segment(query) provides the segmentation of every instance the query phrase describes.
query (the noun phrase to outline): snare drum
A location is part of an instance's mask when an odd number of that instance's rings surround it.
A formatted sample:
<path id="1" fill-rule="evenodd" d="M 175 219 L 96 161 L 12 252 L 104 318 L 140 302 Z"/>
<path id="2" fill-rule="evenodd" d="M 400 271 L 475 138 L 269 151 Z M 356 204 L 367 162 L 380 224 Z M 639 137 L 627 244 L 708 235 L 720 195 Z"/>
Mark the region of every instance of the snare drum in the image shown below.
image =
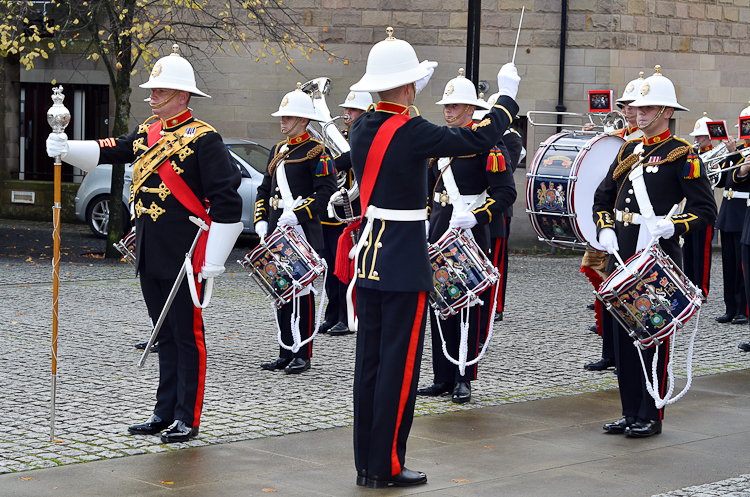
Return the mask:
<path id="1" fill-rule="evenodd" d="M 123 259 L 134 267 L 136 263 L 135 249 L 136 237 L 136 230 L 134 226 L 129 233 L 121 239 L 118 243 L 114 244 L 115 248 L 121 253 Z"/>
<path id="2" fill-rule="evenodd" d="M 444 319 L 459 312 L 477 300 L 477 295 L 497 282 L 499 278 L 499 271 L 495 268 L 470 235 L 464 230 L 450 229 L 438 242 L 430 245 L 428 251 L 433 272 L 434 291 L 430 292 L 430 305 L 439 312 L 440 317 Z"/>
<path id="3" fill-rule="evenodd" d="M 583 249 L 589 246 L 603 251 L 597 240 L 596 226 L 593 220 L 592 211 L 594 194 L 624 142 L 620 137 L 590 132 L 563 131 L 551 137 L 542 143 L 534 158 L 527 177 L 526 204 L 531 223 L 540 240 L 557 247 Z"/>
<path id="4" fill-rule="evenodd" d="M 249 253 L 239 263 L 244 267 L 248 267 L 252 270 L 250 274 L 277 309 L 292 300 L 296 286 L 298 292 L 308 285 L 312 284 L 317 277 L 325 272 L 327 268 L 325 261 L 318 255 L 305 239 L 294 227 L 286 226 L 279 226 L 272 234 Z"/>
<path id="5" fill-rule="evenodd" d="M 656 244 L 632 256 L 623 266 L 619 266 L 601 286 L 596 295 L 620 323 L 637 342 L 639 347 L 644 349 L 661 343 L 675 331 L 683 326 L 700 307 L 702 303 L 702 293 L 685 275 L 666 253 Z"/>

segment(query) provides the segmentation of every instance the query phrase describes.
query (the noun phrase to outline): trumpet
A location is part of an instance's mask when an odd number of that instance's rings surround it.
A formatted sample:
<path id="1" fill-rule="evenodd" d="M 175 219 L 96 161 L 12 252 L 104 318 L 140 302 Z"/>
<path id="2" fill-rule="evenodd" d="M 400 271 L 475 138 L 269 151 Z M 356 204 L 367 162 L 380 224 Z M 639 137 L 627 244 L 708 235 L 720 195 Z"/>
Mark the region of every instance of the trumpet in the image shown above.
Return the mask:
<path id="1" fill-rule="evenodd" d="M 715 150 L 713 149 L 705 153 L 700 156 L 707 170 L 707 176 L 709 179 L 713 189 L 717 186 L 722 173 L 737 169 L 746 164 L 745 160 L 750 154 L 750 147 L 732 152 L 726 152 L 719 154 L 713 154 L 704 161 L 703 155 L 707 155 Z M 736 154 L 739 153 L 742 157 L 737 163 L 725 168 L 721 168 L 721 164 L 727 160 L 731 156 Z M 725 150 L 726 146 L 722 143 L 717 149 Z"/>
<path id="2" fill-rule="evenodd" d="M 533 126 L 567 128 L 574 128 L 582 130 L 584 126 L 591 124 L 596 129 L 600 129 L 605 132 L 609 132 L 627 127 L 627 121 L 624 115 L 618 111 L 614 110 L 604 114 L 585 114 L 570 112 L 536 111 L 528 111 L 527 116 L 528 122 Z M 531 116 L 536 114 L 543 115 L 550 115 L 568 117 L 576 117 L 589 120 L 585 124 L 545 123 L 535 122 Z M 600 125 L 594 124 L 593 116 L 599 117 Z"/>
<path id="3" fill-rule="evenodd" d="M 314 110 L 320 121 L 311 121 L 306 128 L 313 138 L 323 143 L 335 157 L 350 150 L 349 143 L 335 124 L 336 120 L 342 116 L 331 117 L 325 98 L 330 93 L 331 82 L 329 78 L 321 77 L 309 81 L 301 85 L 301 90 L 309 94 L 312 98 Z M 338 191 L 333 194 L 329 202 L 336 206 L 343 206 L 346 213 L 352 212 L 351 203 L 359 197 L 359 185 L 355 180 L 350 188 L 346 189 L 348 171 L 337 172 L 337 181 Z M 345 190 L 346 196 L 340 193 L 341 189 Z M 353 217 L 350 222 L 354 221 Z"/>

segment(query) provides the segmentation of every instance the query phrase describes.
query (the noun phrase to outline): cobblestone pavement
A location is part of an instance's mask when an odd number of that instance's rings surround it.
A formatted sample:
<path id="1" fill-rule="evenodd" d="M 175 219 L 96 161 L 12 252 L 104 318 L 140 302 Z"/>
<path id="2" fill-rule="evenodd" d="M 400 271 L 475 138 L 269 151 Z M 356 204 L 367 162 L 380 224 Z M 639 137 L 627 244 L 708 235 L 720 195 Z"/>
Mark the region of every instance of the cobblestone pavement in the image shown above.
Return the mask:
<path id="1" fill-rule="evenodd" d="M 750 497 L 750 475 L 746 474 L 738 477 L 704 485 L 694 486 L 654 496 L 655 497 Z"/>
<path id="2" fill-rule="evenodd" d="M 132 346 L 149 335 L 148 317 L 133 270 L 127 264 L 98 259 L 64 261 L 61 266 L 60 314 L 55 443 L 49 443 L 51 302 L 52 298 L 51 262 L 47 259 L 0 256 L 0 293 L 5 304 L 0 308 L 0 386 L 3 408 L 0 412 L 0 473 L 157 452 L 349 425 L 352 421 L 352 386 L 355 335 L 315 338 L 313 369 L 299 376 L 262 371 L 258 364 L 277 356 L 276 332 L 271 307 L 243 269 L 231 262 L 228 273 L 217 279 L 211 305 L 205 313 L 208 360 L 205 400 L 200 437 L 186 444 L 161 445 L 156 437 L 127 435 L 127 425 L 146 419 L 154 406 L 159 361 L 151 357 L 141 371 L 135 366 L 140 354 Z M 444 398 L 418 398 L 417 416 L 615 388 L 617 382 L 612 372 L 584 372 L 582 364 L 600 356 L 601 340 L 588 330 L 595 316 L 584 306 L 593 301 L 591 285 L 579 271 L 580 257 L 511 255 L 505 320 L 497 326 L 488 352 L 480 364 L 479 380 L 473 383 L 473 402 L 459 406 Z M 736 345 L 748 339 L 748 326 L 717 325 L 713 318 L 723 313 L 720 257 L 714 254 L 711 297 L 703 306 L 693 363 L 695 376 L 749 368 L 750 360 Z M 678 335 L 675 372 L 684 378 L 688 331 Z M 428 329 L 421 371 L 421 386 L 432 382 L 431 351 Z M 243 257 L 248 248 L 239 248 L 230 257 L 230 261 Z M 688 489 L 667 495 L 704 495 Z M 747 479 L 740 478 L 738 482 L 736 488 L 747 488 Z"/>

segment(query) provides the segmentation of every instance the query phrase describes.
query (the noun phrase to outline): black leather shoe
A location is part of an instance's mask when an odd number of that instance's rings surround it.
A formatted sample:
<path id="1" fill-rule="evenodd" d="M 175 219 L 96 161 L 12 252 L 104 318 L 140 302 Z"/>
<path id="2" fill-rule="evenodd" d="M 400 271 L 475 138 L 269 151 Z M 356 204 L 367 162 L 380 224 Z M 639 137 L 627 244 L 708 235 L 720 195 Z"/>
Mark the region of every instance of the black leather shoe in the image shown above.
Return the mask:
<path id="1" fill-rule="evenodd" d="M 598 334 L 598 329 L 596 325 L 591 325 L 588 330 L 594 333 Z"/>
<path id="2" fill-rule="evenodd" d="M 731 324 L 747 324 L 748 322 L 748 317 L 744 315 L 737 315 L 732 319 Z"/>
<path id="3" fill-rule="evenodd" d="M 725 314 L 715 318 L 715 320 L 719 323 L 727 323 L 731 321 L 732 321 L 733 317 L 729 314 Z"/>
<path id="4" fill-rule="evenodd" d="M 336 325 L 336 323 L 334 322 L 330 322 L 326 320 L 322 322 L 318 330 L 318 333 L 323 334 L 328 333 L 328 332 L 332 327 Z"/>
<path id="5" fill-rule="evenodd" d="M 662 432 L 662 423 L 660 420 L 654 421 L 647 421 L 639 420 L 625 429 L 625 434 L 627 437 L 640 438 L 648 437 Z"/>
<path id="6" fill-rule="evenodd" d="M 596 308 L 595 302 L 587 305 L 587 309 L 594 311 Z"/>
<path id="7" fill-rule="evenodd" d="M 428 387 L 418 388 L 417 391 L 417 395 L 426 396 L 439 396 L 451 392 L 453 388 L 453 383 L 434 383 Z"/>
<path id="8" fill-rule="evenodd" d="M 626 417 L 614 422 L 605 424 L 603 427 L 603 430 L 611 434 L 621 434 L 625 433 L 626 428 L 635 423 L 637 419 L 634 417 Z"/>
<path id="9" fill-rule="evenodd" d="M 399 474 L 385 477 L 381 477 L 374 475 L 368 475 L 367 480 L 367 488 L 385 488 L 391 486 L 396 486 L 403 487 L 419 485 L 427 482 L 426 473 L 413 471 L 406 468 L 403 468 Z"/>
<path id="10" fill-rule="evenodd" d="M 161 438 L 162 443 L 186 442 L 198 435 L 199 431 L 199 427 L 189 427 L 182 421 L 176 420 L 169 428 L 166 432 L 162 433 Z"/>
<path id="11" fill-rule="evenodd" d="M 740 343 L 737 347 L 746 352 L 750 352 L 750 343 Z"/>
<path id="12" fill-rule="evenodd" d="M 601 358 L 599 361 L 588 363 L 584 365 L 584 369 L 591 371 L 601 371 L 615 366 L 615 359 L 607 359 Z"/>
<path id="13" fill-rule="evenodd" d="M 358 470 L 357 475 L 356 484 L 359 486 L 366 486 L 367 482 L 367 470 Z"/>
<path id="14" fill-rule="evenodd" d="M 469 402 L 471 399 L 471 386 L 470 382 L 457 382 L 452 392 L 452 402 L 455 403 L 460 403 L 458 404 Z"/>
<path id="15" fill-rule="evenodd" d="M 496 322 L 500 322 L 503 321 L 503 313 L 501 310 L 500 312 L 496 312 L 495 315 L 494 321 Z"/>
<path id="16" fill-rule="evenodd" d="M 144 423 L 133 425 L 128 428 L 129 434 L 148 435 L 156 434 L 168 428 L 172 423 L 171 421 L 163 420 L 154 414 Z"/>
<path id="17" fill-rule="evenodd" d="M 278 358 L 270 362 L 260 364 L 262 369 L 272 371 L 284 369 L 291 361 L 291 358 L 286 358 L 278 357 Z"/>
<path id="18" fill-rule="evenodd" d="M 353 333 L 348 327 L 348 324 L 340 322 L 328 330 L 328 334 L 331 336 L 338 336 L 347 335 Z"/>
<path id="19" fill-rule="evenodd" d="M 144 350 L 148 344 L 148 342 L 141 342 L 136 344 L 135 343 L 134 347 L 139 350 Z M 157 342 L 150 348 L 150 352 L 153 353 L 157 353 L 158 351 L 158 342 Z"/>
<path id="20" fill-rule="evenodd" d="M 284 370 L 288 374 L 298 374 L 306 371 L 310 369 L 311 365 L 311 359 L 306 360 L 301 358 L 294 358 Z"/>

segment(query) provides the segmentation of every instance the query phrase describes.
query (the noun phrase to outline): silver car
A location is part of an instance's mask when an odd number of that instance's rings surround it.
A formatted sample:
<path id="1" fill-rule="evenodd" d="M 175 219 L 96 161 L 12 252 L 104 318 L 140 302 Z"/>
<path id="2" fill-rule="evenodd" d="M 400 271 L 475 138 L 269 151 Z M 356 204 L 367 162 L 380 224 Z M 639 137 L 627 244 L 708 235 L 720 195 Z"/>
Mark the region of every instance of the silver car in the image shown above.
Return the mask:
<path id="1" fill-rule="evenodd" d="M 268 148 L 248 140 L 228 138 L 224 138 L 224 142 L 241 173 L 241 184 L 238 190 L 243 200 L 242 220 L 243 224 L 243 233 L 248 234 L 254 233 L 253 213 L 257 188 L 261 184 L 270 152 Z M 97 237 L 106 238 L 109 220 L 109 206 L 112 166 L 108 164 L 101 164 L 84 177 L 75 197 L 75 214 L 78 219 L 87 223 Z M 126 234 L 130 229 L 130 219 L 127 206 L 130 186 L 132 182 L 132 165 L 127 164 L 125 168 L 123 195 L 123 223 Z"/>

